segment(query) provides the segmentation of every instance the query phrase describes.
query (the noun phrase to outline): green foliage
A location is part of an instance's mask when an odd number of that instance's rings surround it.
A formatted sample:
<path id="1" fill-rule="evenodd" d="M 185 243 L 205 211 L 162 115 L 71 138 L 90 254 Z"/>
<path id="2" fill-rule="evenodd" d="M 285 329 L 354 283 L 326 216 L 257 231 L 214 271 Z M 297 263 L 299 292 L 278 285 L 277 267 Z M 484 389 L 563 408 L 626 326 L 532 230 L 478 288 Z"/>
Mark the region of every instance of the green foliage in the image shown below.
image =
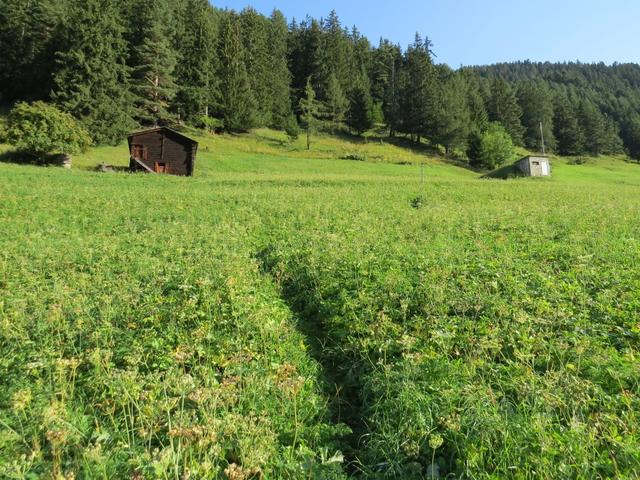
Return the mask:
<path id="1" fill-rule="evenodd" d="M 305 89 L 305 96 L 300 99 L 300 104 L 299 104 L 303 126 L 306 132 L 307 146 L 307 150 L 310 150 L 311 146 L 311 135 L 317 131 L 318 119 L 320 112 L 320 104 L 316 99 L 316 95 L 311 82 L 311 77 L 307 81 L 307 85 Z"/>
<path id="2" fill-rule="evenodd" d="M 554 111 L 553 98 L 547 86 L 543 83 L 530 81 L 520 83 L 517 87 L 517 95 L 518 103 L 523 113 L 522 118 L 522 123 L 524 130 L 524 135 L 523 139 L 525 147 L 531 150 L 541 152 L 543 151 L 542 140 L 542 134 L 544 134 L 545 147 L 545 151 L 554 151 L 556 147 L 556 142 L 553 130 L 554 122 Z"/>
<path id="3" fill-rule="evenodd" d="M 223 26 L 221 34 L 221 85 L 224 95 L 222 102 L 222 113 L 225 128 L 230 131 L 244 131 L 255 126 L 258 105 L 256 101 L 244 60 L 246 52 L 242 39 L 242 34 L 240 22 L 238 18 L 230 14 Z"/>
<path id="4" fill-rule="evenodd" d="M 71 2 L 65 48 L 57 53 L 57 69 L 54 79 L 53 99 L 60 108 L 74 116 L 85 126 L 96 143 L 119 143 L 134 124 L 131 115 L 131 96 L 129 90 L 129 70 L 125 63 L 126 46 L 123 35 L 123 26 L 115 0 L 88 0 L 84 2 Z"/>
<path id="5" fill-rule="evenodd" d="M 432 62 L 430 48 L 431 44 L 428 39 L 426 41 L 417 33 L 414 41 L 405 54 L 405 69 L 400 80 L 401 96 L 400 110 L 403 118 L 399 131 L 410 134 L 419 142 L 421 136 L 427 134 L 434 125 L 434 120 L 436 109 L 437 96 L 435 72 Z"/>
<path id="6" fill-rule="evenodd" d="M 352 129 L 359 135 L 373 127 L 375 119 L 374 114 L 374 105 L 370 93 L 370 88 L 368 79 L 365 72 L 363 72 L 353 87 L 350 96 L 350 103 L 347 121 L 348 126 Z"/>
<path id="7" fill-rule="evenodd" d="M 6 134 L 6 141 L 14 145 L 18 150 L 36 156 L 40 161 L 44 161 L 46 155 L 59 153 L 70 154 L 79 153 L 86 150 L 91 143 L 91 139 L 85 130 L 75 122 L 72 116 L 59 110 L 55 107 L 41 102 L 34 102 L 33 104 L 19 103 L 13 108 L 9 116 Z"/>
<path id="8" fill-rule="evenodd" d="M 510 136 L 500 124 L 495 122 L 490 123 L 486 131 L 479 133 L 474 133 L 471 138 L 469 144 L 468 156 L 472 165 L 490 169 L 494 169 L 510 161 L 515 160 L 515 151 L 513 143 Z"/>
<path id="9" fill-rule="evenodd" d="M 491 85 L 491 92 L 488 104 L 488 112 L 490 121 L 495 122 L 499 122 L 509 134 L 516 145 L 522 145 L 524 129 L 521 122 L 522 110 L 517 101 L 516 96 L 512 88 L 507 82 L 501 79 L 495 79 Z"/>
<path id="10" fill-rule="evenodd" d="M 447 153 L 451 153 L 456 148 L 464 150 L 472 126 L 468 101 L 468 93 L 466 81 L 463 77 L 445 68 L 440 71 L 439 94 L 436 113 L 437 119 L 430 131 L 429 138 L 434 143 L 444 146 Z"/>
<path id="11" fill-rule="evenodd" d="M 63 20 L 64 3 L 53 0 L 3 0 L 0 4 L 0 72 L 0 102 L 6 102 L 18 99 L 30 99 L 46 97 L 51 88 L 51 73 L 54 68 L 54 53 L 60 46 L 60 26 Z"/>
<path id="12" fill-rule="evenodd" d="M 177 53 L 177 63 L 175 71 L 176 82 L 179 86 L 175 101 L 175 107 L 180 119 L 190 121 L 202 115 L 208 115 L 210 107 L 219 103 L 221 95 L 219 81 L 217 73 L 221 56 L 216 54 L 216 48 L 218 37 L 217 18 L 214 10 L 208 0 L 185 0 L 177 3 L 176 15 L 178 24 L 174 47 Z"/>
<path id="13" fill-rule="evenodd" d="M 288 65 L 288 45 L 289 33 L 284 14 L 275 9 L 270 18 L 268 29 L 269 74 L 266 78 L 268 85 L 268 94 L 270 101 L 270 126 L 284 130 L 290 127 L 290 120 L 292 116 L 291 89 L 291 75 Z"/>
<path id="14" fill-rule="evenodd" d="M 136 110 L 135 114 L 137 121 L 143 125 L 156 127 L 160 125 L 167 125 L 175 122 L 175 116 L 168 111 L 176 94 L 176 85 L 174 79 L 174 72 L 177 62 L 175 53 L 170 42 L 170 32 L 166 27 L 169 22 L 170 9 L 166 0 L 147 0 L 139 6 L 141 13 L 137 16 L 140 20 L 138 40 L 141 40 L 134 53 L 131 88 L 135 98 Z"/>
<path id="15" fill-rule="evenodd" d="M 583 130 L 580 126 L 576 112 L 569 100 L 565 95 L 558 95 L 555 100 L 554 113 L 554 134 L 558 144 L 558 152 L 562 155 L 576 155 L 581 154 L 584 150 L 585 139 Z"/>
<path id="16" fill-rule="evenodd" d="M 344 121 L 345 115 L 349 109 L 349 101 L 342 88 L 335 74 L 331 74 L 328 81 L 326 96 L 323 109 L 326 113 L 327 118 L 332 124 L 333 131 L 335 131 L 340 123 Z M 367 99 L 359 99 L 365 101 Z"/>
<path id="17" fill-rule="evenodd" d="M 195 126 L 210 133 L 213 133 L 218 130 L 224 127 L 224 125 L 222 120 L 212 117 L 205 116 L 201 116 L 195 121 Z"/>

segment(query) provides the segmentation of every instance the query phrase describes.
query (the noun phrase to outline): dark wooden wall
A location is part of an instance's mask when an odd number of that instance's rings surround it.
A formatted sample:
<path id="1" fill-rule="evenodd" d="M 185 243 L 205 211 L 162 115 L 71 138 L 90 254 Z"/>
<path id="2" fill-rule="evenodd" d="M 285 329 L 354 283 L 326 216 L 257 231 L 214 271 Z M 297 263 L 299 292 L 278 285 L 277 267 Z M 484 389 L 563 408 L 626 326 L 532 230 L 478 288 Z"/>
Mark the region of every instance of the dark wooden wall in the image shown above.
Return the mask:
<path id="1" fill-rule="evenodd" d="M 195 157 L 196 144 L 170 131 L 163 130 L 151 132 L 144 132 L 135 135 L 130 138 L 130 149 L 132 145 L 144 145 L 147 149 L 147 158 L 144 162 L 149 169 L 155 170 L 156 163 L 160 163 L 164 164 L 166 169 L 165 173 L 177 175 L 189 176 L 193 174 L 193 168 Z"/>

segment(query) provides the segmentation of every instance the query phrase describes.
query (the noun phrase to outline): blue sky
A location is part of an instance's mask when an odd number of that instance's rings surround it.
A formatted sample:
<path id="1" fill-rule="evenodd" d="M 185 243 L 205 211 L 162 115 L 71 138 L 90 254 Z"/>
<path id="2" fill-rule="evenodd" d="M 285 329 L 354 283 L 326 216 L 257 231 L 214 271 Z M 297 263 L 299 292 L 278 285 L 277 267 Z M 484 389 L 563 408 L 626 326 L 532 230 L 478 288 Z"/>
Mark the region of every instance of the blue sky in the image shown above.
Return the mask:
<path id="1" fill-rule="evenodd" d="M 326 16 L 334 7 L 345 26 L 355 25 L 376 45 L 381 35 L 405 47 L 412 41 L 417 30 L 431 39 L 439 62 L 447 63 L 453 67 L 518 60 L 549 61 L 579 60 L 585 62 L 640 62 L 640 0 L 391 0 L 310 1 L 290 0 L 213 0 L 214 6 L 239 10 L 249 5 L 266 14 L 278 7 L 290 21 L 293 16 L 300 20 L 308 14 L 316 18 Z"/>

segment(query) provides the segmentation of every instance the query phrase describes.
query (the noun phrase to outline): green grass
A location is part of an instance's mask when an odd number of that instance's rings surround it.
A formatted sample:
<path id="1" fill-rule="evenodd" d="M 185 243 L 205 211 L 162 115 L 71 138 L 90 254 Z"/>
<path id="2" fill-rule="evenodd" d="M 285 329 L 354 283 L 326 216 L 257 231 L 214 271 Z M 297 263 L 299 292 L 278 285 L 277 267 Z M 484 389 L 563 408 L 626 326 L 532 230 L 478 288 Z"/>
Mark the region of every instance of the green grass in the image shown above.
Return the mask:
<path id="1" fill-rule="evenodd" d="M 399 146 L 321 136 L 307 153 L 301 140 L 290 146 L 280 134 L 265 130 L 239 136 L 196 136 L 201 145 L 194 179 L 92 171 L 99 162 L 127 165 L 127 147 L 100 147 L 75 158 L 72 170 L 0 163 L 0 446 L 0 478 L 320 478 L 423 478 L 437 470 L 441 478 L 636 478 L 640 476 L 640 323 L 640 167 L 618 158 L 600 158 L 579 166 L 555 157 L 552 179 L 489 180 L 450 162 Z M 421 185 L 419 163 L 425 163 L 426 183 Z M 341 160 L 354 153 L 368 161 Z"/>

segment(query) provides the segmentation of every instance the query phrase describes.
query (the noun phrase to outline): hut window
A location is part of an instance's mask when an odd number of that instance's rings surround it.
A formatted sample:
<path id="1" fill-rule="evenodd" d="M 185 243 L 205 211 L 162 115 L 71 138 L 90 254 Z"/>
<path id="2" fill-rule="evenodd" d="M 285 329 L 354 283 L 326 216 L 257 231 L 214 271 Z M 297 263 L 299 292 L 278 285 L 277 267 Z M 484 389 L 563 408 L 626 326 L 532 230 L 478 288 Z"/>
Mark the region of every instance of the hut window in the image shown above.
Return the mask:
<path id="1" fill-rule="evenodd" d="M 158 173 L 168 173 L 168 170 L 166 166 L 166 163 L 163 163 L 155 162 L 155 172 Z"/>
<path id="2" fill-rule="evenodd" d="M 537 161 L 533 161 L 533 165 L 535 166 L 539 166 L 540 164 L 541 163 Z"/>

